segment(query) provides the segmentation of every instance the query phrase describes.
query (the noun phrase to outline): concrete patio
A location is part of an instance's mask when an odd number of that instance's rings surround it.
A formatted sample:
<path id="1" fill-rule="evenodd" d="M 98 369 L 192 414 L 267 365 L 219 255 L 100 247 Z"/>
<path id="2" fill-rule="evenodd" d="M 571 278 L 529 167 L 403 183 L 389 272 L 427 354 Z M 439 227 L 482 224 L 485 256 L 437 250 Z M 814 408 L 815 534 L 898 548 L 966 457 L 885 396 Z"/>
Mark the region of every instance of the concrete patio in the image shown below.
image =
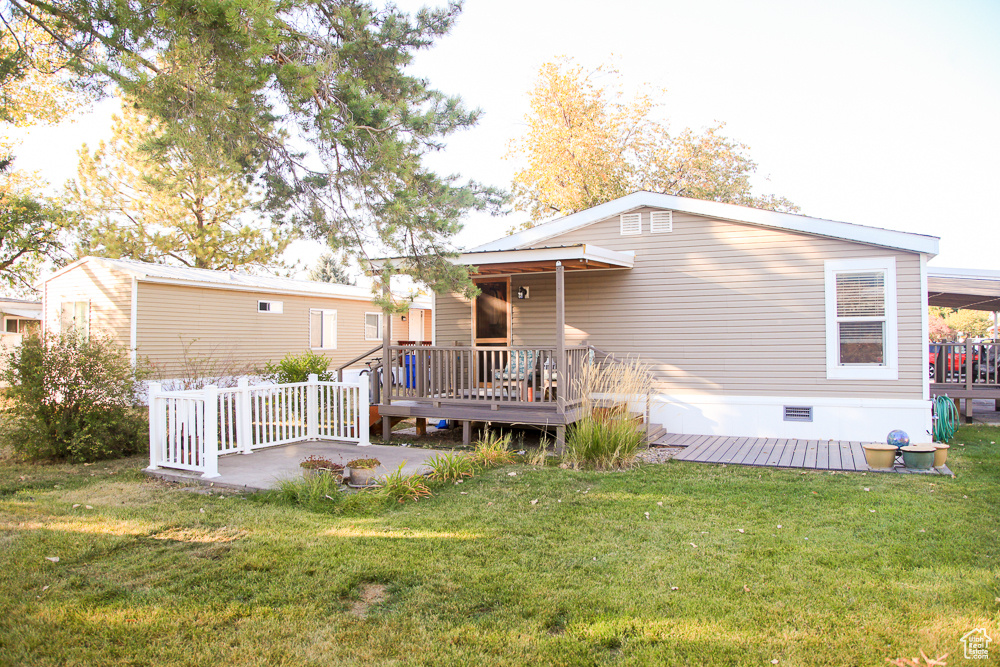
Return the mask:
<path id="1" fill-rule="evenodd" d="M 374 445 L 362 447 L 353 444 L 311 441 L 260 449 L 249 455 L 233 454 L 219 457 L 219 477 L 205 479 L 198 473 L 163 468 L 145 471 L 148 475 L 169 481 L 187 483 L 252 492 L 275 488 L 280 480 L 302 476 L 302 472 L 299 462 L 312 455 L 319 455 L 341 464 L 357 458 L 378 458 L 382 464 L 378 472 L 384 474 L 394 472 L 402 463 L 404 474 L 428 472 L 424 461 L 441 452 L 437 450 L 409 447 Z"/>

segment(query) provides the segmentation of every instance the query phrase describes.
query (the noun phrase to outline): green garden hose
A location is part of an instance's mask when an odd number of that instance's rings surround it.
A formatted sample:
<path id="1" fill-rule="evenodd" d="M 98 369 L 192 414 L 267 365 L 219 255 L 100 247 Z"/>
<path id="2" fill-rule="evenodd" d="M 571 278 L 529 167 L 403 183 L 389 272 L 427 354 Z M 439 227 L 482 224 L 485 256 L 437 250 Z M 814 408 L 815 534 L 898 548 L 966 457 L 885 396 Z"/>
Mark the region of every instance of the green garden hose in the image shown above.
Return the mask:
<path id="1" fill-rule="evenodd" d="M 947 443 L 953 436 L 956 430 L 959 418 L 959 414 L 953 400 L 945 394 L 937 397 L 933 404 L 934 421 L 933 432 L 934 440 L 938 442 Z"/>

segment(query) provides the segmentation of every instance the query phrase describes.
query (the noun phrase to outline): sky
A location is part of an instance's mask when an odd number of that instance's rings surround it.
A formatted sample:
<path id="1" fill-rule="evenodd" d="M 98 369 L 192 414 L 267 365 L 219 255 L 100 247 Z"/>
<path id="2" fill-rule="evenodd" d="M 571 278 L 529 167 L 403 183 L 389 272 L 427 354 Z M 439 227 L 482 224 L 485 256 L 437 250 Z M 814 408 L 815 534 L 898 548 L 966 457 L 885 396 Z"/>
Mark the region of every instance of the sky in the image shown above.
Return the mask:
<path id="1" fill-rule="evenodd" d="M 437 88 L 484 110 L 480 124 L 450 138 L 447 149 L 428 158 L 435 170 L 509 189 L 518 161 L 504 158 L 509 142 L 525 133 L 528 96 L 542 64 L 568 56 L 588 69 L 611 63 L 622 73 L 626 95 L 663 87 L 662 112 L 673 129 L 703 129 L 717 121 L 726 122 L 725 134 L 747 145 L 759 167 L 755 191 L 789 197 L 806 215 L 941 237 L 940 254 L 930 266 L 1000 269 L 1000 209 L 994 203 L 1000 188 L 1000 0 L 901 1 L 719 0 L 654 1 L 468 0 L 453 32 L 416 57 L 411 68 Z M 92 145 L 110 133 L 107 103 L 73 124 L 33 130 L 18 153 L 18 167 L 41 170 L 52 183 L 61 183 L 75 174 L 77 148 L 85 141 Z M 502 219 L 470 214 L 457 242 L 466 248 L 497 238 L 528 217 L 518 211 Z M 322 252 L 320 246 L 299 244 L 293 252 L 307 264 Z M 397 0 L 402 9 L 412 11 L 428 3 Z"/>

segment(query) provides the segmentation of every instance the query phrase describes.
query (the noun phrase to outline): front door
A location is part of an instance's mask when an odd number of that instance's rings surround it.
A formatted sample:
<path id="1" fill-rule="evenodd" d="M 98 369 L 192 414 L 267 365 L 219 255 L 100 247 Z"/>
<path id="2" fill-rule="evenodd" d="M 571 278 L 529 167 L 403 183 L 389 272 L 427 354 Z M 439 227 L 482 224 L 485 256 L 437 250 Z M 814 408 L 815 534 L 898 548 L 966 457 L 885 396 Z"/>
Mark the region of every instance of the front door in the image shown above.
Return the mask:
<path id="1" fill-rule="evenodd" d="M 491 346 L 505 346 L 509 344 L 510 338 L 510 320 L 511 316 L 509 296 L 510 287 L 509 278 L 500 280 L 484 281 L 475 283 L 482 293 L 476 298 L 473 309 L 474 342 L 476 346 L 486 345 Z"/>
<path id="2" fill-rule="evenodd" d="M 408 313 L 408 330 L 409 340 L 417 342 L 424 340 L 424 310 L 412 309 Z"/>

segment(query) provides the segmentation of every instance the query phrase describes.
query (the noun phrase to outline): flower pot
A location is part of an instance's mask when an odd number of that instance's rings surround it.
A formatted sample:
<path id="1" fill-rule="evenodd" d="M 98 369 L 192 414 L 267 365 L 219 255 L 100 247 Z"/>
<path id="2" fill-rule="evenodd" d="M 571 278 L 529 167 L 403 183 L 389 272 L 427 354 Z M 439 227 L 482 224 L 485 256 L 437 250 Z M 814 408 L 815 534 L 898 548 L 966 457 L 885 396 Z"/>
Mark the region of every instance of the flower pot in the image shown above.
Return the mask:
<path id="1" fill-rule="evenodd" d="M 870 469 L 881 470 L 890 469 L 894 467 L 897 448 L 892 445 L 878 443 L 862 444 L 864 450 L 866 461 Z"/>
<path id="2" fill-rule="evenodd" d="M 942 443 L 935 443 L 934 467 L 942 467 L 945 465 L 950 445 Z"/>
<path id="3" fill-rule="evenodd" d="M 350 471 L 350 477 L 351 483 L 355 486 L 366 486 L 373 485 L 375 480 L 378 476 L 377 469 L 362 469 L 352 468 Z"/>
<path id="4" fill-rule="evenodd" d="M 904 464 L 907 468 L 919 470 L 928 470 L 932 468 L 934 463 L 936 448 L 932 445 L 912 445 L 901 448 Z"/>

